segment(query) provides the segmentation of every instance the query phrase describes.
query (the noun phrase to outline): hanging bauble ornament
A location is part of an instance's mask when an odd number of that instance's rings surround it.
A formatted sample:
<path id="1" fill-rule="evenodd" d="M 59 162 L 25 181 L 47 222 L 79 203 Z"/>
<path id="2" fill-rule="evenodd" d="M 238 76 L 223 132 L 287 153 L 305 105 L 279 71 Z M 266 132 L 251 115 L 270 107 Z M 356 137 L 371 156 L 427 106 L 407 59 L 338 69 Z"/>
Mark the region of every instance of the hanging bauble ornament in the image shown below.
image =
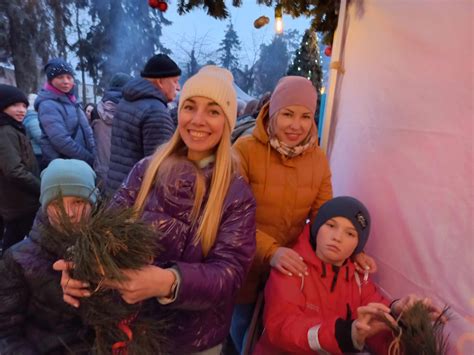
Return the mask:
<path id="1" fill-rule="evenodd" d="M 148 0 L 148 2 L 149 6 L 156 9 L 158 7 L 158 3 L 161 1 L 157 0 Z"/>
<path id="2" fill-rule="evenodd" d="M 165 12 L 168 8 L 168 6 L 166 2 L 165 1 L 155 0 L 148 0 L 148 2 L 149 6 L 155 9 L 157 9 L 163 12 Z"/>
<path id="3" fill-rule="evenodd" d="M 330 45 L 326 47 L 324 51 L 325 55 L 329 57 L 332 55 L 332 46 Z"/>
<path id="4" fill-rule="evenodd" d="M 264 26 L 269 23 L 269 18 L 266 16 L 261 16 L 255 20 L 254 22 L 254 26 L 257 30 L 258 29 Z"/>
<path id="5" fill-rule="evenodd" d="M 166 2 L 164 1 L 159 1 L 158 5 L 158 9 L 162 12 L 166 12 L 166 11 L 168 8 L 168 6 Z"/>

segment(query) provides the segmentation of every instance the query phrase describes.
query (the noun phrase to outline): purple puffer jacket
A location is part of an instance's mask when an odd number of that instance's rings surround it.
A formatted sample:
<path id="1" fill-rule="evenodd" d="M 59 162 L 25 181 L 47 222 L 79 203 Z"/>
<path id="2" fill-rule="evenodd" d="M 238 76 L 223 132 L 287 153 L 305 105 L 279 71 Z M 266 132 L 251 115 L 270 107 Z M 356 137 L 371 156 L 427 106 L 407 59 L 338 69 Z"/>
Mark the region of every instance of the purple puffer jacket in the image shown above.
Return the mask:
<path id="1" fill-rule="evenodd" d="M 195 167 L 188 162 L 180 162 L 167 177 L 159 176 L 158 183 L 151 191 L 144 207 L 143 218 L 151 223 L 160 232 L 159 241 L 162 249 L 155 261 L 155 265 L 162 267 L 174 266 L 178 269 L 182 278 L 176 300 L 169 305 L 161 305 L 153 299 L 156 317 L 171 313 L 173 319 L 170 331 L 173 353 L 191 353 L 205 350 L 220 344 L 227 337 L 236 293 L 243 283 L 255 253 L 255 239 L 256 227 L 255 218 L 256 204 L 250 188 L 241 176 L 236 176 L 231 182 L 223 207 L 223 214 L 215 243 L 207 256 L 203 257 L 200 243 L 194 243 L 197 226 L 191 226 L 190 217 L 194 196 Z M 132 206 L 136 198 L 143 177 L 150 158 L 145 158 L 136 164 L 113 198 L 113 205 Z M 201 170 L 209 187 L 213 170 L 213 163 Z"/>

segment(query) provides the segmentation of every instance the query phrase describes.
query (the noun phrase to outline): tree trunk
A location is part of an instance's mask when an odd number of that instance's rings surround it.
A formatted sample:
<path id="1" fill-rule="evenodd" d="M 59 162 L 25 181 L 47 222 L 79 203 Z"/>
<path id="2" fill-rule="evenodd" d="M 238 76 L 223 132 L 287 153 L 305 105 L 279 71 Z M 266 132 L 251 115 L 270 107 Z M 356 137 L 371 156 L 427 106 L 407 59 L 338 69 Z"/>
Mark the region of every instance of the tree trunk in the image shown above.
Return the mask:
<path id="1" fill-rule="evenodd" d="M 7 6 L 7 14 L 10 25 L 10 31 L 9 35 L 10 45 L 15 73 L 16 86 L 26 94 L 37 92 L 38 86 L 38 71 L 36 61 L 37 55 L 32 42 L 31 34 L 35 32 L 35 25 L 29 19 L 28 13 L 22 9 L 28 6 L 25 1 L 10 2 Z"/>
<path id="2" fill-rule="evenodd" d="M 82 54 L 83 52 L 80 47 L 78 53 L 77 52 L 80 64 L 81 75 L 82 83 L 82 101 L 84 108 L 87 103 L 87 93 L 85 79 L 85 69 L 84 58 Z M 81 47 L 83 45 L 82 40 L 82 34 L 79 21 L 79 10 L 80 9 L 76 8 L 76 28 L 78 39 L 78 45 Z"/>

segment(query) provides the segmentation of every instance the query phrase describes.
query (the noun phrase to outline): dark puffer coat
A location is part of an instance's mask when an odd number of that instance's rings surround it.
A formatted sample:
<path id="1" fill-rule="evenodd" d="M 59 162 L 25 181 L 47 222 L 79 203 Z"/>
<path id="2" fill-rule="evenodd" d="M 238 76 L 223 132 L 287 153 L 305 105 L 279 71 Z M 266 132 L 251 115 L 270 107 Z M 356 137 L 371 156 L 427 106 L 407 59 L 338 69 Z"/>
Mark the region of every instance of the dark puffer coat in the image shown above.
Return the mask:
<path id="1" fill-rule="evenodd" d="M 15 120 L 7 114 L 0 112 L 0 215 L 7 221 L 26 215 L 34 213 L 39 207 L 39 198 L 40 188 L 39 169 L 31 144 L 21 123 Z"/>
<path id="2" fill-rule="evenodd" d="M 117 106 L 112 125 L 111 150 L 110 161 L 105 192 L 110 195 L 117 190 L 132 168 L 137 162 L 155 151 L 156 147 L 168 141 L 173 134 L 176 128 L 167 107 L 167 100 L 163 93 L 148 80 L 141 78 L 135 78 L 128 82 L 122 89 L 123 97 Z"/>
<path id="3" fill-rule="evenodd" d="M 60 282 L 60 272 L 52 270 L 52 265 L 59 257 L 54 250 L 48 250 L 42 244 L 42 225 L 49 223 L 46 216 L 40 211 L 37 216 L 29 237 L 7 250 L 0 262 L 0 355 L 61 354 L 86 354 L 90 352 L 92 342 L 91 333 L 83 326 L 78 314 L 78 311 L 64 302 Z"/>

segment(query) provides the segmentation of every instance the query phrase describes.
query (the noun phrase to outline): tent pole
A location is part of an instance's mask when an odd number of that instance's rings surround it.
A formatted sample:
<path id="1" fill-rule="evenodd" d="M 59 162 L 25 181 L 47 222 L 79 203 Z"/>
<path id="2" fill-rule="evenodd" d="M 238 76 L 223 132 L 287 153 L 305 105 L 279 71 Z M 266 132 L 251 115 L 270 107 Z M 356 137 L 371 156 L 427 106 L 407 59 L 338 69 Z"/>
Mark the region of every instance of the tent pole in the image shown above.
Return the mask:
<path id="1" fill-rule="evenodd" d="M 338 19 L 338 22 L 332 47 L 330 70 L 331 70 L 329 80 L 329 87 L 326 93 L 326 105 L 325 109 L 321 142 L 321 147 L 326 154 L 328 149 L 329 141 L 329 136 L 333 115 L 336 86 L 339 74 L 343 71 L 340 60 L 342 49 L 342 38 L 345 28 L 347 1 L 345 0 L 341 0 Z"/>

